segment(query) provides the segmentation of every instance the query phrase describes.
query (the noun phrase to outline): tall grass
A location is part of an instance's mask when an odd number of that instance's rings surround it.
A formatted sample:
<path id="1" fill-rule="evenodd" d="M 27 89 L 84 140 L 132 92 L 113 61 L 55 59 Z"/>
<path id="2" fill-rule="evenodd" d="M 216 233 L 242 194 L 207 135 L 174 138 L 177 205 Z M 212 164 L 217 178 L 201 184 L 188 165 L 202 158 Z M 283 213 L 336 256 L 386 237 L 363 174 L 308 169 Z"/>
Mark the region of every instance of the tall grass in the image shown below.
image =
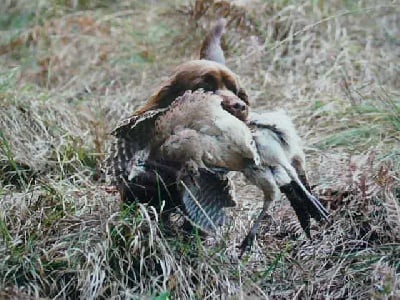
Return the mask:
<path id="1" fill-rule="evenodd" d="M 396 2 L 350 1 L 243 1 L 243 5 L 211 0 L 154 2 L 85 0 L 81 1 L 19 1 L 7 1 L 0 9 L 0 232 L 0 298 L 127 299 L 149 298 L 153 299 L 276 298 L 282 299 L 305 298 L 357 298 L 396 299 L 400 293 L 400 173 L 399 131 L 400 118 L 398 52 L 400 8 Z M 316 193 L 332 213 L 328 224 L 312 224 L 313 240 L 306 240 L 286 199 L 274 204 L 251 252 L 239 261 L 237 248 L 263 201 L 259 191 L 245 182 L 240 174 L 232 174 L 237 190 L 237 206 L 230 211 L 233 220 L 218 237 L 181 233 L 174 228 L 165 228 L 154 208 L 141 205 L 121 206 L 117 195 L 107 185 L 100 165 L 112 138 L 108 134 L 114 126 L 148 98 L 176 64 L 197 57 L 200 44 L 206 30 L 219 14 L 227 17 L 229 24 L 224 41 L 228 66 L 240 75 L 254 110 L 285 108 L 294 119 L 307 151 L 308 172 Z"/>

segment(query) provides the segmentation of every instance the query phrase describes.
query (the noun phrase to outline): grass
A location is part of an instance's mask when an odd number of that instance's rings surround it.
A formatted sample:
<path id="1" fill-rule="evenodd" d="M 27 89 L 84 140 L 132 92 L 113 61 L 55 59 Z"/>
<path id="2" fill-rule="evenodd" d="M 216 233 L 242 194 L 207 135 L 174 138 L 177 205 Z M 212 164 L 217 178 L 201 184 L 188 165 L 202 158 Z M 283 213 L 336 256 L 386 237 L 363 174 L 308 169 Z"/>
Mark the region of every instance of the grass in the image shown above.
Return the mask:
<path id="1" fill-rule="evenodd" d="M 400 36 L 398 24 L 400 6 L 392 1 L 375 2 L 371 1 L 248 1 L 242 6 L 209 0 L 157 2 L 84 0 L 80 1 L 18 1 L 7 1 L 0 9 L 0 213 L 0 298 L 11 299 L 131 299 L 148 298 L 153 299 L 274 298 L 395 299 L 400 296 L 400 164 L 399 139 L 400 119 L 398 51 Z M 117 196 L 108 190 L 101 165 L 111 139 L 108 133 L 125 117 L 146 100 L 175 65 L 196 57 L 205 31 L 220 13 L 230 21 L 224 42 L 228 66 L 240 76 L 255 110 L 285 108 L 294 119 L 307 151 L 308 172 L 315 191 L 331 211 L 329 223 L 312 225 L 313 241 L 305 238 L 293 212 L 285 200 L 274 204 L 252 251 L 238 261 L 238 248 L 254 215 L 258 214 L 262 199 L 258 190 L 244 182 L 241 174 L 234 174 L 238 203 L 230 212 L 232 223 L 217 237 L 181 234 L 163 225 L 154 209 L 142 205 L 121 207 Z"/>

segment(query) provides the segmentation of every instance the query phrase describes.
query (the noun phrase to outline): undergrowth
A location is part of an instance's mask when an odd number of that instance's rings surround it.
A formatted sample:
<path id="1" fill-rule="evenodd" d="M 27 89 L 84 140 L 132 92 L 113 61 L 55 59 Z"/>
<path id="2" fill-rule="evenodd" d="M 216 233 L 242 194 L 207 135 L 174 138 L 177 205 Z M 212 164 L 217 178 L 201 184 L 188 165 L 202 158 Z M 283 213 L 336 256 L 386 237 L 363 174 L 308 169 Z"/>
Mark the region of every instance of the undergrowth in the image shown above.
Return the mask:
<path id="1" fill-rule="evenodd" d="M 400 119 L 398 49 L 400 38 L 399 24 L 400 6 L 394 1 L 257 1 L 217 1 L 209 0 L 160 2 L 84 0 L 6 1 L 0 9 L 0 214 L 0 299 L 136 299 L 140 298 L 161 299 L 267 298 L 290 299 L 356 298 L 395 299 L 400 296 L 400 159 L 399 142 Z M 255 188 L 247 185 L 239 174 L 234 175 L 237 191 L 237 206 L 230 211 L 232 222 L 216 237 L 184 234 L 165 227 L 154 209 L 143 205 L 122 207 L 116 194 L 107 184 L 101 165 L 111 139 L 108 132 L 146 100 L 177 64 L 197 57 L 201 41 L 210 25 L 219 15 L 228 18 L 228 28 L 223 41 L 228 66 L 239 75 L 250 96 L 252 110 L 284 108 L 292 116 L 305 143 L 309 175 L 315 191 L 331 212 L 329 223 L 312 225 L 313 240 L 306 239 L 288 203 L 284 200 L 274 204 L 252 250 L 239 261 L 237 248 L 259 210 L 262 199 Z"/>

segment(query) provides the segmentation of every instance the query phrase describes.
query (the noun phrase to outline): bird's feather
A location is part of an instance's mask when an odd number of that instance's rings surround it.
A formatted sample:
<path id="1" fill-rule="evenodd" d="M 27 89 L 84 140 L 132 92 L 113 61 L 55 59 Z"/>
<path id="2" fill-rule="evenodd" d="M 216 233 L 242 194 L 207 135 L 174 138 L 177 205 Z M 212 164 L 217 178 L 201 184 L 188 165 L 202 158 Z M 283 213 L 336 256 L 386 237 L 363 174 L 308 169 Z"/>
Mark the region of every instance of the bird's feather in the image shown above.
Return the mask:
<path id="1" fill-rule="evenodd" d="M 301 148 L 301 141 L 290 118 L 282 112 L 269 112 L 260 114 L 254 113 L 250 114 L 250 118 L 249 123 L 252 128 L 253 135 L 261 160 L 261 166 L 266 174 L 272 172 L 272 176 L 260 176 L 260 171 L 256 172 L 245 172 L 249 177 L 255 176 L 263 178 L 249 178 L 259 186 L 263 190 L 265 201 L 271 201 L 271 187 L 275 185 L 285 194 L 294 210 L 304 231 L 310 238 L 310 219 L 313 218 L 318 221 L 325 220 L 328 218 L 328 212 L 314 195 L 311 194 L 304 168 L 304 155 Z M 263 180 L 272 181 L 267 184 L 262 182 Z"/>
<path id="2" fill-rule="evenodd" d="M 116 137 L 110 147 L 109 154 L 104 163 L 104 166 L 108 175 L 111 175 L 111 184 L 118 184 L 123 182 L 132 178 L 132 172 L 135 172 L 139 164 L 147 159 L 150 150 L 148 149 L 149 141 L 154 138 L 154 133 L 155 121 L 158 116 L 163 113 L 166 109 L 159 109 L 146 112 L 140 115 L 135 115 L 124 120 L 111 134 Z"/>
<path id="3" fill-rule="evenodd" d="M 225 224 L 227 219 L 224 208 L 235 206 L 236 204 L 234 200 L 234 190 L 231 181 L 226 175 L 226 173 L 214 172 L 209 170 L 201 169 L 199 171 L 199 175 L 192 178 L 187 178 L 183 180 L 182 185 L 184 190 L 182 199 L 185 209 L 190 220 L 204 231 L 213 232 L 219 227 Z"/>

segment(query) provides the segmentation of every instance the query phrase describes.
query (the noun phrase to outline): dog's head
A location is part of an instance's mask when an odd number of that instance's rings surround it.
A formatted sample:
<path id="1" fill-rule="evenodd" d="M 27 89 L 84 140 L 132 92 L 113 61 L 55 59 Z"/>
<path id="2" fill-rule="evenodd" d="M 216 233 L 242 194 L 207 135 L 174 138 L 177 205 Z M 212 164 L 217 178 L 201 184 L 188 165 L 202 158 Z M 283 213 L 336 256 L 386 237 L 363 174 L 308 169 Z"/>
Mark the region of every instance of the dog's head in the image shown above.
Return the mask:
<path id="1" fill-rule="evenodd" d="M 170 78 L 163 84 L 144 106 L 135 113 L 139 114 L 152 109 L 167 107 L 178 97 L 183 95 L 185 91 L 202 89 L 206 91 L 214 92 L 220 95 L 224 100 L 224 107 L 235 107 L 235 113 L 232 114 L 244 120 L 247 116 L 248 96 L 240 84 L 237 75 L 221 64 L 207 60 L 193 60 L 182 64 L 177 67 Z M 243 110 L 238 111 L 237 107 L 243 108 Z"/>
<path id="2" fill-rule="evenodd" d="M 164 82 L 161 86 L 145 105 L 138 110 L 135 114 L 141 114 L 149 110 L 167 107 L 178 97 L 183 95 L 186 91 L 190 90 L 194 91 L 200 89 L 216 93 L 223 98 L 222 107 L 243 121 L 247 120 L 249 103 L 248 97 L 245 91 L 241 86 L 237 75 L 224 65 L 224 61 L 223 52 L 220 45 L 220 39 L 226 23 L 224 20 L 219 20 L 203 43 L 200 55 L 201 60 L 195 60 L 189 61 L 178 66 L 167 81 Z"/>

